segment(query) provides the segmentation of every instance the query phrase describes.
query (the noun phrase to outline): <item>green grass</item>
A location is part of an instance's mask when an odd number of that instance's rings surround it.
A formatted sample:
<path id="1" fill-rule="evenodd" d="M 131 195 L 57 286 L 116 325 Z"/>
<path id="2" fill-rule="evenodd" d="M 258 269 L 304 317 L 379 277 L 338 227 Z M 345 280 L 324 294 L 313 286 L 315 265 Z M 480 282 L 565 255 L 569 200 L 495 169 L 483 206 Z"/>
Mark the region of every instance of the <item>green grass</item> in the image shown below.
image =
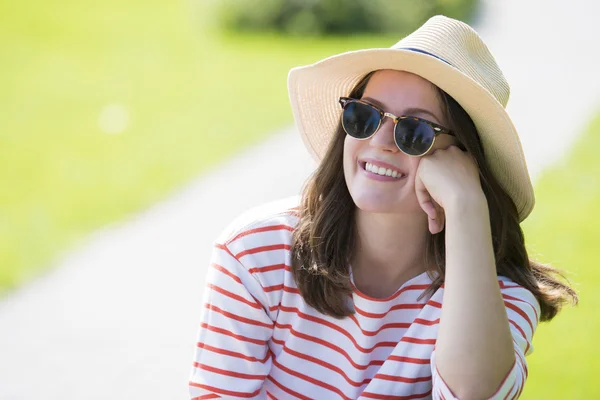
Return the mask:
<path id="1" fill-rule="evenodd" d="M 366 46 L 390 46 L 395 38 L 369 37 L 318 39 L 287 39 L 274 36 L 218 36 L 209 22 L 212 16 L 205 0 L 188 3 L 165 1 L 72 0 L 42 1 L 6 0 L 0 3 L 0 190 L 0 293 L 26 281 L 51 265 L 61 253 L 74 247 L 84 234 L 152 204 L 220 160 L 292 122 L 286 87 L 287 72 L 293 66 L 310 63 L 330 54 Z M 117 104 L 129 114 L 129 123 L 122 133 L 106 134 L 98 124 L 100 112 L 109 104 Z"/>
<path id="2" fill-rule="evenodd" d="M 553 321 L 540 325 L 534 337 L 534 352 L 528 358 L 530 372 L 523 399 L 600 399 L 600 386 L 597 378 L 600 367 L 600 348 L 597 337 L 600 332 L 600 295 L 600 270 L 598 263 L 600 236 L 598 229 L 600 225 L 600 160 L 597 153 L 600 148 L 600 113 L 578 142 L 570 155 L 562 162 L 545 172 L 536 185 L 537 204 L 533 214 L 523 223 L 530 254 L 567 272 L 569 279 L 580 295 L 580 305 L 576 307 L 567 307 Z"/>

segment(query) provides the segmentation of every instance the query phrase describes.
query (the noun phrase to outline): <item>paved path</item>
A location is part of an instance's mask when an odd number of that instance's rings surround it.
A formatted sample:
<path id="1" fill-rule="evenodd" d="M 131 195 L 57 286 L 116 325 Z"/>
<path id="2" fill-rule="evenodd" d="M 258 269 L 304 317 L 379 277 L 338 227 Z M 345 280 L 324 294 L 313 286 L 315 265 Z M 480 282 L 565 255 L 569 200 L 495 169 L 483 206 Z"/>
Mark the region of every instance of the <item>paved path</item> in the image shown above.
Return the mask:
<path id="1" fill-rule="evenodd" d="M 190 184 L 186 189 L 125 223 L 109 227 L 92 235 L 84 246 L 61 262 L 58 268 L 0 302 L 0 399 L 182 399 L 187 397 L 187 381 L 199 318 L 201 291 L 212 242 L 232 218 L 250 206 L 296 193 L 313 167 L 297 135 L 290 129 L 247 151 Z M 509 109 L 520 132 L 532 174 L 536 176 L 543 167 L 557 160 L 599 106 L 600 82 L 595 71 L 600 61 L 596 42 L 600 37 L 600 25 L 594 20 L 600 13 L 600 3 L 592 1 L 490 1 L 485 3 L 478 29 L 496 56 L 513 88 Z"/>

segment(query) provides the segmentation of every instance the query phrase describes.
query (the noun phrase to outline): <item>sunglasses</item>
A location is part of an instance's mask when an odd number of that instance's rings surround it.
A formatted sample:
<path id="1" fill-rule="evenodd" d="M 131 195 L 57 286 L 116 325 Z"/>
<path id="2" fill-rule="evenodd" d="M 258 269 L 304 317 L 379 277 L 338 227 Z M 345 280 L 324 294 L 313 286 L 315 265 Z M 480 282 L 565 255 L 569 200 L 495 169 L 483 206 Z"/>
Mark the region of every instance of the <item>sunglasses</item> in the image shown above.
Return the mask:
<path id="1" fill-rule="evenodd" d="M 410 156 L 424 156 L 433 146 L 437 135 L 442 134 L 454 135 L 450 130 L 434 123 L 417 117 L 409 116 L 402 116 L 398 117 L 390 113 L 385 112 L 379 108 L 360 100 L 346 97 L 340 97 L 339 102 L 343 110 L 341 120 L 344 131 L 353 138 L 364 140 L 373 136 L 382 125 L 384 117 L 391 118 L 394 122 L 394 139 L 397 146 L 402 152 Z"/>

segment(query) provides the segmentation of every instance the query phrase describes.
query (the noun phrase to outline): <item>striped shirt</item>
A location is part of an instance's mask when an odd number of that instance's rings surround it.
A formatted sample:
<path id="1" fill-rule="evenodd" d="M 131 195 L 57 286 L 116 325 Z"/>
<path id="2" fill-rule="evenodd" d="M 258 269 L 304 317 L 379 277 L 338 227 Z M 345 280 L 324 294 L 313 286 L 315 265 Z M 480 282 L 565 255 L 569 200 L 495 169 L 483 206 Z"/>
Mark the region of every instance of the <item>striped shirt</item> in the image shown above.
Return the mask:
<path id="1" fill-rule="evenodd" d="M 215 244 L 207 279 L 196 350 L 189 384 L 190 398 L 195 399 L 424 399 L 455 399 L 435 367 L 435 348 L 444 290 L 443 286 L 432 295 L 419 298 L 432 281 L 425 272 L 406 282 L 390 297 L 382 299 L 371 298 L 355 288 L 352 295 L 354 314 L 343 319 L 337 319 L 320 313 L 305 303 L 298 290 L 291 272 L 291 239 L 299 217 L 287 201 L 274 203 L 249 213 L 227 230 Z M 492 399 L 515 399 L 521 394 L 527 374 L 525 356 L 532 352 L 531 342 L 540 314 L 539 304 L 531 292 L 500 275 L 498 281 L 506 307 L 513 339 L 516 360 Z"/>

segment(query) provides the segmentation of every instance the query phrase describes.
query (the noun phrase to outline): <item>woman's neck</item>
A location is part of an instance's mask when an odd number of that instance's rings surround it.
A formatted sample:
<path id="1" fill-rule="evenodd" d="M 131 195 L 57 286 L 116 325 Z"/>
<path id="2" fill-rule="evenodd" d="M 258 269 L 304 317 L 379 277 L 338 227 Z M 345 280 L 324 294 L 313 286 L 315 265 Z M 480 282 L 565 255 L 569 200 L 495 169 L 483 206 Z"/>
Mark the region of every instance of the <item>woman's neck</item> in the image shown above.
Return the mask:
<path id="1" fill-rule="evenodd" d="M 377 298 L 387 297 L 394 293 L 402 284 L 426 270 L 425 259 L 428 231 L 426 214 L 377 214 L 365 212 L 357 209 L 355 215 L 357 239 L 351 262 L 355 286 L 366 295 Z"/>

